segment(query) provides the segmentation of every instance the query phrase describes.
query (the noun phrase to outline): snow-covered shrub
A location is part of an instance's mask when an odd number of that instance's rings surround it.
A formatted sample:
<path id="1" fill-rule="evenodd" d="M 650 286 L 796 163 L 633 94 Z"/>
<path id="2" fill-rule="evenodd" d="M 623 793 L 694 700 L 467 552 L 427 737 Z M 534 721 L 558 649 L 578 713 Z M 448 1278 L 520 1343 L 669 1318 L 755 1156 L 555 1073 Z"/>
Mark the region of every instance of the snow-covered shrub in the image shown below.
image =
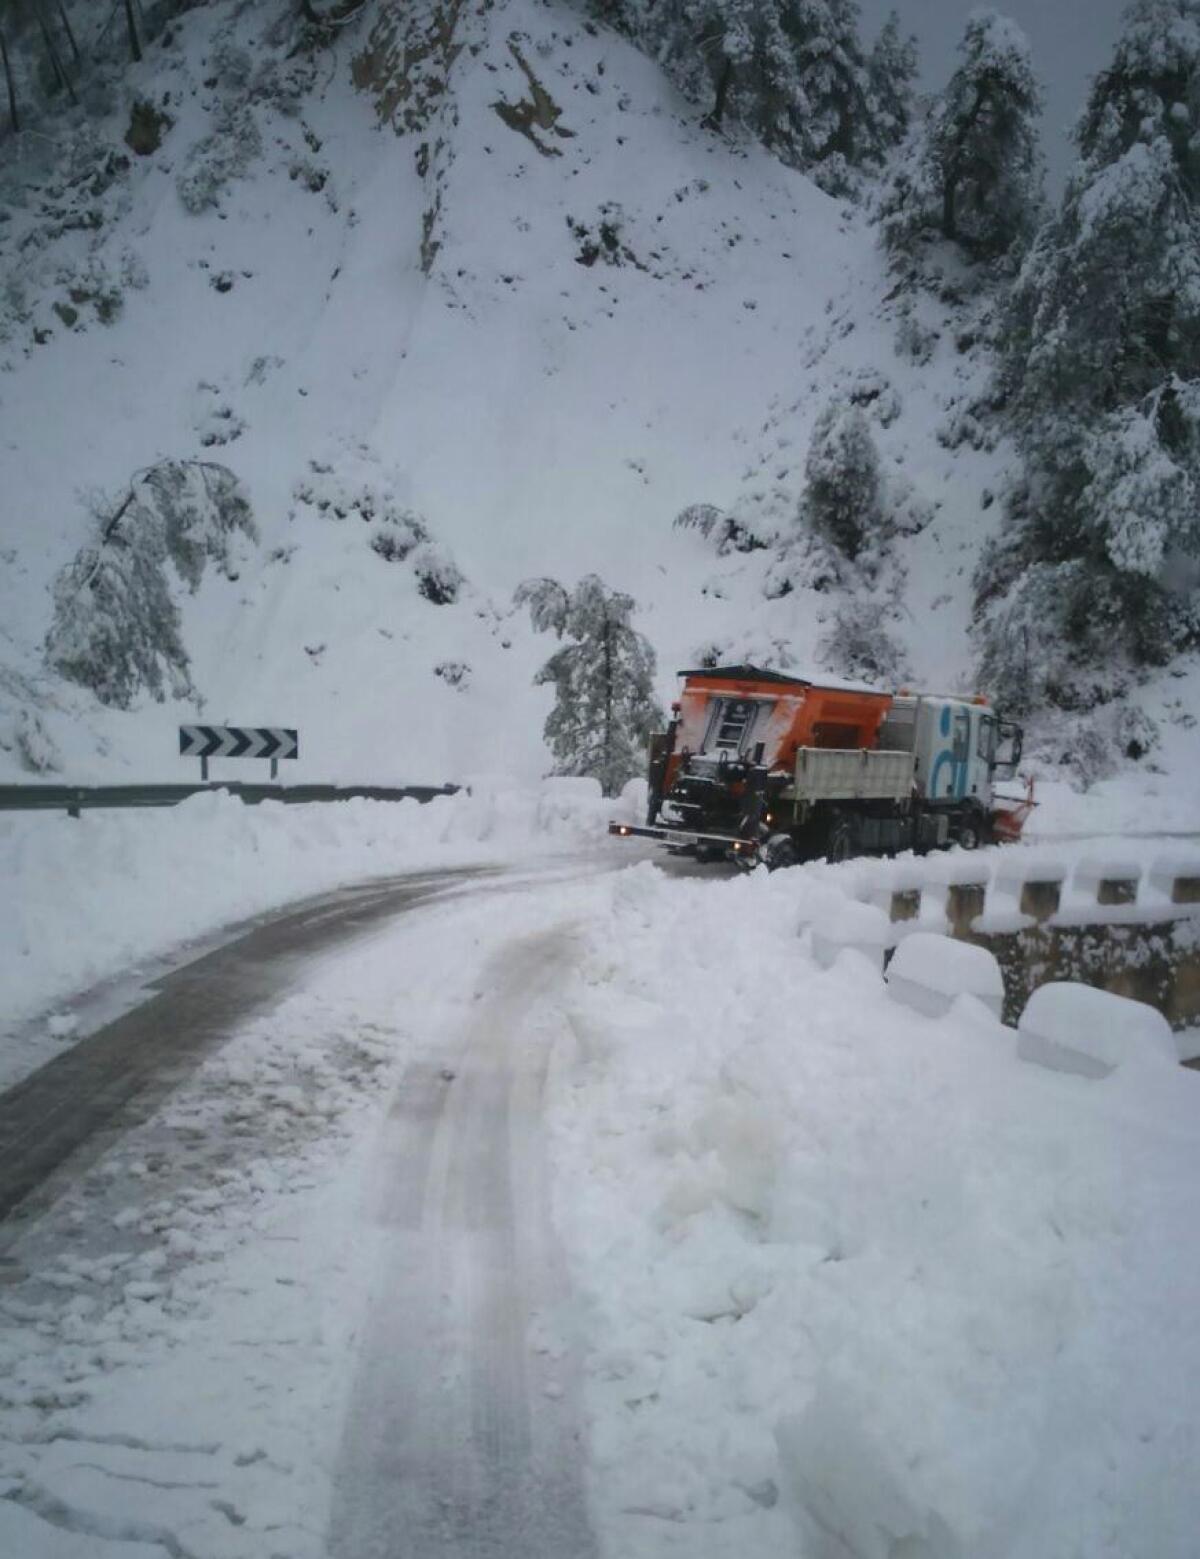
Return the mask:
<path id="1" fill-rule="evenodd" d="M 224 396 L 218 385 L 205 381 L 199 381 L 193 400 L 193 425 L 201 445 L 206 448 L 225 445 L 235 441 L 245 431 L 246 423 Z"/>
<path id="2" fill-rule="evenodd" d="M 471 678 L 471 668 L 469 664 L 463 661 L 449 660 L 436 664 L 433 673 L 451 687 L 463 691 L 469 689 Z"/>
<path id="3" fill-rule="evenodd" d="M 833 544 L 811 530 L 799 529 L 795 534 L 787 538 L 764 576 L 762 590 L 767 599 L 780 599 L 802 588 L 823 594 L 843 584 L 843 576 L 846 571 L 846 560 Z"/>
<path id="4" fill-rule="evenodd" d="M 70 306 L 59 305 L 60 317 L 66 315 L 65 322 L 72 325 L 76 312 L 90 307 L 99 323 L 107 325 L 113 323 L 119 318 L 124 306 L 124 289 L 121 277 L 113 272 L 103 260 L 94 254 L 81 264 L 60 267 L 56 273 L 56 282 L 66 291 Z"/>
<path id="5" fill-rule="evenodd" d="M 939 331 L 922 323 L 914 307 L 909 306 L 901 314 L 896 328 L 895 348 L 898 355 L 918 367 L 925 366 L 931 361 L 939 339 Z"/>
<path id="6" fill-rule="evenodd" d="M 890 378 L 879 370 L 860 368 L 846 387 L 846 399 L 853 405 L 869 413 L 885 428 L 890 427 L 898 418 L 902 409 L 902 400 Z"/>
<path id="7" fill-rule="evenodd" d="M 833 401 L 821 414 L 815 426 L 805 469 L 806 483 L 801 502 L 801 518 L 852 561 L 882 529 L 884 518 L 880 461 L 864 411 L 844 401 Z"/>
<path id="8" fill-rule="evenodd" d="M 350 481 L 330 464 L 311 461 L 308 475 L 296 483 L 292 492 L 296 502 L 336 521 L 357 520 L 365 526 L 368 545 L 386 563 L 406 563 L 415 574 L 420 595 L 434 605 L 444 605 L 456 602 L 466 578 L 443 546 L 434 540 L 425 519 L 398 503 L 386 482 L 373 480 Z"/>
<path id="9" fill-rule="evenodd" d="M 605 795 L 613 796 L 644 769 L 644 746 L 651 732 L 664 720 L 653 694 L 655 654 L 647 639 L 632 627 L 630 620 L 636 604 L 630 596 L 608 589 L 598 577 L 590 574 L 569 592 L 548 579 L 529 581 L 517 590 L 517 604 L 528 604 L 535 627 L 553 628 L 566 641 L 544 665 L 534 681 L 553 685 L 557 700 L 546 722 L 544 735 L 555 760 L 555 774 L 599 779 Z"/>
<path id="10" fill-rule="evenodd" d="M 464 576 L 452 559 L 438 543 L 426 542 L 417 549 L 412 556 L 411 561 L 417 579 L 419 594 L 433 605 L 447 605 L 455 602 L 465 581 Z"/>
<path id="11" fill-rule="evenodd" d="M 17 756 L 23 768 L 32 773 L 45 773 L 58 771 L 61 767 L 62 759 L 56 743 L 47 731 L 41 718 L 35 710 L 25 707 L 18 712 L 14 730 L 14 745 Z"/>
<path id="12" fill-rule="evenodd" d="M 1128 690 L 1136 664 L 1166 659 L 1172 628 L 1139 593 L 1149 588 L 1119 575 L 1114 569 L 1096 569 L 1081 559 L 1057 563 L 1036 562 L 1027 567 L 1003 593 L 989 603 L 982 622 L 981 678 L 1005 708 L 1021 713 L 1048 704 L 1064 710 L 1085 710 L 1109 702 Z"/>
<path id="13" fill-rule="evenodd" d="M 598 262 L 614 267 L 629 263 L 639 268 L 640 263 L 624 237 L 624 212 L 617 202 L 604 202 L 593 222 L 586 222 L 566 216 L 567 226 L 579 246 L 576 255 L 576 262 L 590 268 Z"/>
<path id="14" fill-rule="evenodd" d="M 423 522 L 414 514 L 407 510 L 389 508 L 370 521 L 371 531 L 370 545 L 373 551 L 387 562 L 404 562 L 417 547 L 429 540 L 429 534 Z"/>
<path id="15" fill-rule="evenodd" d="M 908 678 L 909 672 L 903 651 L 884 625 L 886 609 L 879 604 L 868 601 L 851 600 L 837 609 L 833 624 L 816 646 L 821 665 L 839 676 L 889 687 L 897 687 Z"/>
<path id="16" fill-rule="evenodd" d="M 765 548 L 768 544 L 738 519 L 713 505 L 701 503 L 687 506 L 677 516 L 674 522 L 676 528 L 697 530 L 706 540 L 711 542 L 719 556 L 725 556 L 732 552 L 748 553 Z"/>
<path id="17" fill-rule="evenodd" d="M 262 152 L 262 136 L 254 113 L 247 103 L 222 104 L 215 115 L 214 129 L 190 149 L 175 183 L 182 204 L 189 213 L 196 214 L 217 206 L 228 184 L 245 175 Z"/>
<path id="18" fill-rule="evenodd" d="M 232 545 L 239 534 L 257 540 L 251 509 L 239 480 L 223 466 L 168 460 L 137 476 L 119 506 L 100 499 L 92 503 L 97 532 L 55 580 L 53 619 L 44 644 L 48 663 L 60 674 L 91 689 L 102 703 L 128 709 L 141 689 L 162 700 L 166 684 L 177 697 L 189 692 L 188 657 L 181 636 L 179 611 L 172 594 L 167 568 L 168 562 L 191 591 L 196 591 L 209 561 L 229 578 L 237 578 Z"/>
<path id="19" fill-rule="evenodd" d="M 936 512 L 936 505 L 923 495 L 906 476 L 899 472 L 891 472 L 885 477 L 886 503 L 889 530 L 900 535 L 915 535 L 924 530 L 932 521 Z"/>

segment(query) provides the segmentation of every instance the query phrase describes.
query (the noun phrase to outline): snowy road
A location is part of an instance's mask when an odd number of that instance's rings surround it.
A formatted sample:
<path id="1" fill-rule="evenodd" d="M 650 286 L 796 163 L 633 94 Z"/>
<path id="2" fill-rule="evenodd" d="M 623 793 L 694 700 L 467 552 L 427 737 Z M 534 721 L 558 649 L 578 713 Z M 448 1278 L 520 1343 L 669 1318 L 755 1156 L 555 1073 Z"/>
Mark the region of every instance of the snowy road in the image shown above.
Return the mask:
<path id="1" fill-rule="evenodd" d="M 419 1067 L 406 1074 L 391 1115 L 378 1214 L 388 1233 L 341 1456 L 331 1546 L 335 1559 L 519 1556 L 523 1559 L 579 1559 L 594 1552 L 583 1506 L 574 1360 L 548 1333 L 537 1348 L 528 1347 L 567 1295 L 567 1281 L 550 1223 L 540 1105 L 557 1022 L 550 1000 L 571 956 L 571 932 L 559 929 L 505 946 L 482 974 L 489 1004 L 467 1027 L 459 1057 L 442 1068 Z"/>
<path id="2" fill-rule="evenodd" d="M 333 1559 L 584 1559 L 595 1552 L 584 1504 L 578 1352 L 566 1269 L 553 1232 L 542 1126 L 542 1090 L 564 1019 L 556 993 L 573 968 L 573 911 L 605 862 L 480 879 L 474 872 L 429 873 L 342 892 L 270 920 L 156 981 L 148 998 L 0 1097 L 0 1363 L 14 1361 L 12 1389 L 0 1392 L 0 1551 L 16 1542 L 24 1559 L 282 1554 Z M 311 1408 L 294 1423 L 297 1396 Z"/>
<path id="3" fill-rule="evenodd" d="M 280 1000 L 300 971 L 475 873 L 460 870 L 418 875 L 348 889 L 277 916 L 150 984 L 151 996 L 0 1095 L 0 1219 L 5 1219 L 65 1161 L 72 1159 L 70 1173 L 78 1175 L 88 1152 L 111 1142 L 113 1134 L 148 1116 L 203 1058 L 247 1020 Z"/>

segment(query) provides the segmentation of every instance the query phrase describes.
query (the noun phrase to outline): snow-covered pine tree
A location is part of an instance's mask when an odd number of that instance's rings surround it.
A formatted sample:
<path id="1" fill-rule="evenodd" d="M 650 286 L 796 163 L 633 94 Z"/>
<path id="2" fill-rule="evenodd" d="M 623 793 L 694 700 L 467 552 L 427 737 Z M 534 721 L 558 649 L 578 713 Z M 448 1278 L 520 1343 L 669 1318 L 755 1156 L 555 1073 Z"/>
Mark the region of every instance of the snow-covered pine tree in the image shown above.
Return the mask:
<path id="1" fill-rule="evenodd" d="M 1042 165 L 1035 123 L 1041 110 L 1041 91 L 1035 75 L 1028 40 L 1015 22 L 992 11 L 979 11 L 970 16 L 960 46 L 961 64 L 899 157 L 881 201 L 881 219 L 886 243 L 894 250 L 907 251 L 918 240 L 939 235 L 979 258 L 990 259 L 1027 247 L 1042 210 Z"/>
<path id="2" fill-rule="evenodd" d="M 646 739 L 664 718 L 653 696 L 655 654 L 647 639 L 632 627 L 630 620 L 636 604 L 630 596 L 608 589 L 596 575 L 588 575 L 570 593 L 550 580 L 529 581 L 517 591 L 518 604 L 529 604 L 535 628 L 553 628 L 567 641 L 543 666 L 535 680 L 555 687 L 556 703 L 545 724 L 545 738 L 555 759 L 555 774 L 595 777 L 606 795 L 616 795 L 628 780 L 644 772 Z"/>
<path id="3" fill-rule="evenodd" d="M 171 595 L 165 570 L 166 550 L 162 531 L 141 507 L 134 505 L 121 516 L 122 523 L 84 547 L 56 578 L 53 590 L 54 616 L 45 644 L 48 662 L 59 674 L 92 690 L 101 703 L 127 710 L 143 687 L 161 701 L 166 683 L 174 696 L 184 696 L 190 689 L 188 657 L 182 640 L 179 610 Z"/>
<path id="4" fill-rule="evenodd" d="M 889 14 L 868 59 L 868 77 L 873 105 L 876 147 L 880 159 L 903 143 L 911 129 L 915 80 L 919 66 L 916 36 L 901 34 L 898 14 L 894 11 Z"/>
<path id="5" fill-rule="evenodd" d="M 1200 98 L 1200 0 L 1139 0 L 1129 8 L 1111 67 L 1096 78 L 1076 135 L 1080 156 L 1057 216 L 1041 230 L 1017 281 L 1009 320 L 1004 378 L 1025 460 L 1025 480 L 1010 498 L 1006 533 L 985 558 L 976 584 L 986 615 L 982 646 L 988 664 L 999 665 L 1013 649 L 1012 623 L 1038 624 L 1060 669 L 1049 678 L 1033 659 L 1026 697 L 1070 705 L 1109 696 L 1121 686 L 1116 667 L 1160 662 L 1200 636 Z"/>
<path id="6" fill-rule="evenodd" d="M 806 483 L 800 506 L 801 517 L 851 561 L 858 556 L 873 534 L 878 534 L 885 519 L 880 462 L 868 420 L 861 409 L 846 401 L 834 400 L 823 410 L 815 425 L 805 468 Z"/>
<path id="7" fill-rule="evenodd" d="M 624 8 L 633 37 L 659 61 L 683 94 L 706 108 L 711 126 L 742 125 L 789 164 L 809 172 L 824 188 L 840 194 L 850 187 L 854 171 L 877 161 L 888 134 L 877 122 L 871 75 L 859 38 L 857 0 L 630 0 Z M 880 57 L 878 67 L 897 91 L 903 91 L 895 57 Z"/>
<path id="8" fill-rule="evenodd" d="M 229 469 L 211 462 L 163 461 L 136 476 L 119 505 L 99 497 L 92 504 L 96 526 L 93 538 L 60 573 L 53 588 L 54 616 L 44 644 L 48 663 L 60 674 L 93 690 L 101 703 L 128 709 L 143 688 L 161 701 L 168 683 L 174 697 L 190 692 L 189 661 L 180 631 L 180 615 L 171 592 L 166 566 L 169 562 L 192 593 L 197 589 L 210 561 L 228 578 L 237 578 L 233 548 L 236 536 L 258 538 L 244 487 Z"/>

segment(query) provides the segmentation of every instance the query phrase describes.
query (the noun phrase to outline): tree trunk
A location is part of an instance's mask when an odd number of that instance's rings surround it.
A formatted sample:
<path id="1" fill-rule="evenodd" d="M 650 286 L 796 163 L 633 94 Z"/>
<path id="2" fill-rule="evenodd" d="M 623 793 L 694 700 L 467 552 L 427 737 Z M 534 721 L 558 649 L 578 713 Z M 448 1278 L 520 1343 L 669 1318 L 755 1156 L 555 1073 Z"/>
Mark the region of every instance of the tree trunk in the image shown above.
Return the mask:
<path id="1" fill-rule="evenodd" d="M 17 134 L 20 130 L 20 126 L 15 89 L 6 42 L 2 31 L 0 31 L 0 61 L 2 61 L 7 88 L 11 127 L 13 133 Z"/>
<path id="2" fill-rule="evenodd" d="M 136 62 L 141 62 L 143 56 L 134 9 L 133 0 L 124 0 L 124 6 L 127 24 L 127 28 L 132 59 Z"/>
<path id="3" fill-rule="evenodd" d="M 39 4 L 35 12 L 38 24 L 48 56 L 50 60 L 57 84 L 65 88 L 72 104 L 76 104 L 78 99 L 68 74 L 63 66 L 51 33 L 45 19 L 43 12 Z"/>
<path id="4" fill-rule="evenodd" d="M 723 60 L 713 107 L 705 122 L 705 126 L 720 131 L 724 114 L 732 76 L 732 61 L 727 57 Z"/>
<path id="5" fill-rule="evenodd" d="M 958 180 L 958 175 L 956 173 L 947 176 L 943 191 L 942 233 L 945 238 L 951 241 L 957 241 L 956 215 L 956 203 Z"/>
<path id="6" fill-rule="evenodd" d="M 57 8 L 64 32 L 70 45 L 74 61 L 78 65 L 81 59 L 79 48 L 71 27 L 64 0 L 58 0 Z"/>

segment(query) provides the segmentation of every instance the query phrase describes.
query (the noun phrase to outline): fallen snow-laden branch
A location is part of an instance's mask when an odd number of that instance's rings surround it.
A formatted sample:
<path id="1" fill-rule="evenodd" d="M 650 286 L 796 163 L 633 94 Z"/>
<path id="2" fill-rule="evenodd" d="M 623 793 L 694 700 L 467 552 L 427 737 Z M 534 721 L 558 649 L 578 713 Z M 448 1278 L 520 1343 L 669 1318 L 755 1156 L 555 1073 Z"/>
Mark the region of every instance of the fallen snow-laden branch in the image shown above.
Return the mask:
<path id="1" fill-rule="evenodd" d="M 3 816 L 0 825 L 0 978 L 0 1086 L 45 1057 L 45 1047 L 4 1043 L 19 1023 L 104 978 L 220 926 L 344 884 L 430 867 L 523 860 L 533 854 L 580 849 L 600 839 L 617 803 L 604 801 L 592 781 L 552 780 L 524 790 L 487 777 L 472 782 L 472 792 L 424 803 L 354 800 L 318 806 L 265 803 L 251 807 L 218 792 L 197 796 L 171 809 L 87 813 L 77 820 L 56 814 Z M 55 1025 L 64 1037 L 70 1032 L 69 1020 Z"/>
<path id="2" fill-rule="evenodd" d="M 1019 1059 L 1016 1033 L 967 996 L 940 1018 L 925 1017 L 890 998 L 877 964 L 851 950 L 821 969 L 804 926 L 827 919 L 839 869 L 762 874 L 718 884 L 668 879 L 644 864 L 606 883 L 607 909 L 592 916 L 568 1015 L 572 1039 L 551 1080 L 551 1124 L 556 1214 L 589 1328 L 587 1406 L 592 1428 L 591 1493 L 604 1551 L 648 1558 L 804 1554 L 880 1559 L 903 1552 L 941 1559 L 990 1554 L 1022 1559 L 1077 1552 L 1117 1559 L 1136 1552 L 1189 1559 L 1200 1511 L 1192 1469 L 1200 1449 L 1200 1346 L 1193 1320 L 1198 1284 L 1193 1233 L 1200 1213 L 1200 1078 L 1177 1067 L 1131 1066 L 1099 1081 L 1053 1073 Z"/>

